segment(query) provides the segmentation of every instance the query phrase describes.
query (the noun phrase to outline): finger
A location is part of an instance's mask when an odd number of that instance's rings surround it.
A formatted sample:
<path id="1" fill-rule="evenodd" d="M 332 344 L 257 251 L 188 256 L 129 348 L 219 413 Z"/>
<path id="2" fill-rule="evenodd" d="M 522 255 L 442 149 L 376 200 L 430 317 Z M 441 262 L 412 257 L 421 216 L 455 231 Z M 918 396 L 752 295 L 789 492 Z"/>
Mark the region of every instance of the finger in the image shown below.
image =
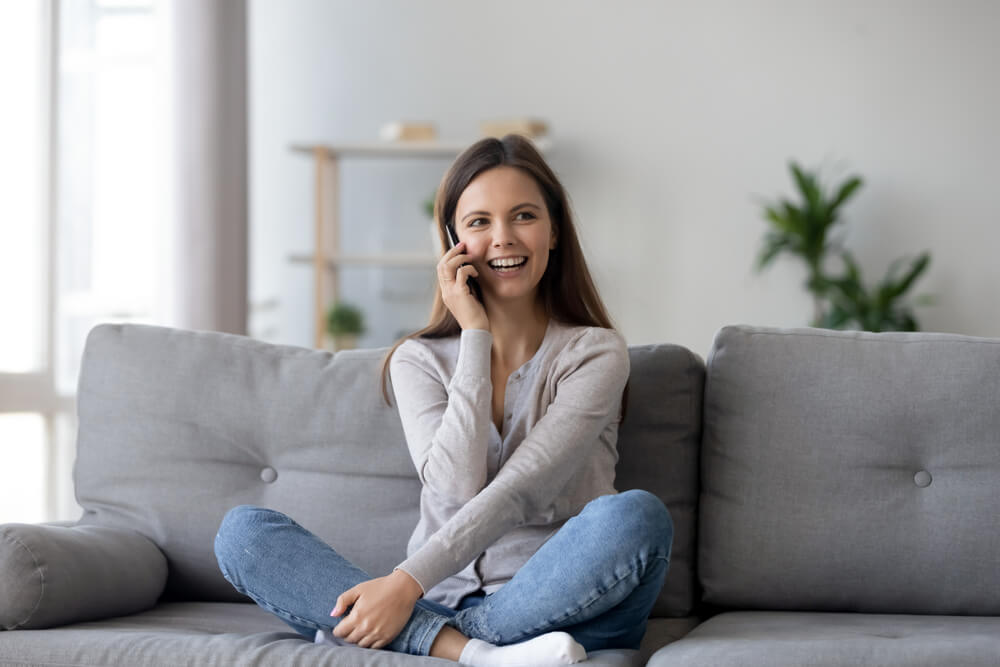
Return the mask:
<path id="1" fill-rule="evenodd" d="M 373 648 L 378 639 L 375 635 L 370 634 L 361 639 L 357 644 L 360 648 Z"/>
<path id="2" fill-rule="evenodd" d="M 461 283 L 467 285 L 469 277 L 478 277 L 479 273 L 474 266 L 470 265 L 460 267 L 456 280 Z"/>
<path id="3" fill-rule="evenodd" d="M 458 266 L 465 262 L 461 256 L 457 256 L 450 258 L 446 257 L 442 259 L 438 266 L 438 273 L 441 280 L 449 282 L 454 280 Z"/>
<path id="4" fill-rule="evenodd" d="M 364 638 L 368 633 L 367 629 L 363 629 L 361 626 L 357 626 L 351 633 L 346 636 L 345 641 L 353 644 L 357 644 L 364 639 Z"/>
<path id="5" fill-rule="evenodd" d="M 466 252 L 466 247 L 464 242 L 461 242 L 455 246 L 448 249 L 442 256 L 442 261 L 446 261 L 463 254 Z"/>
<path id="6" fill-rule="evenodd" d="M 349 616 L 341 621 L 332 629 L 332 634 L 342 640 L 355 630 L 355 626 L 354 619 Z"/>
<path id="7" fill-rule="evenodd" d="M 459 268 L 469 264 L 469 255 L 463 253 L 449 259 L 445 270 L 449 275 L 454 276 Z"/>
<path id="8" fill-rule="evenodd" d="M 387 639 L 379 639 L 372 644 L 369 648 L 376 649 L 382 649 L 391 642 Z"/>
<path id="9" fill-rule="evenodd" d="M 358 592 L 353 588 L 352 588 L 338 596 L 334 609 L 330 613 L 331 616 L 343 616 L 348 608 L 353 604 L 354 604 L 359 596 Z"/>
<path id="10" fill-rule="evenodd" d="M 453 280 L 447 266 L 444 265 L 439 268 L 438 275 L 440 282 L 445 283 L 452 282 Z"/>

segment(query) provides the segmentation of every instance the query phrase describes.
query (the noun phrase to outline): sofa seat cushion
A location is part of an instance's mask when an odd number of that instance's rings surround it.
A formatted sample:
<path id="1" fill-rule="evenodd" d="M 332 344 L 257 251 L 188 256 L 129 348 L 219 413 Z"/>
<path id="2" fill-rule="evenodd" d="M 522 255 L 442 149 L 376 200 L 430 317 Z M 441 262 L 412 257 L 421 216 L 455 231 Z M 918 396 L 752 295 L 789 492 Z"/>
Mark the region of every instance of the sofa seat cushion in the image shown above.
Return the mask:
<path id="1" fill-rule="evenodd" d="M 658 650 L 672 642 L 679 640 L 700 624 L 698 617 L 690 616 L 682 618 L 652 618 L 648 621 L 647 628 L 637 655 L 633 659 L 634 665 L 646 665 L 650 657 Z M 595 653 L 587 657 L 593 658 Z"/>
<path id="2" fill-rule="evenodd" d="M 62 667 L 91 667 L 113 665 L 178 667 L 210 665 L 252 667 L 285 667 L 289 665 L 379 667 L 393 667 L 403 665 L 456 665 L 450 661 L 358 648 L 317 645 L 307 641 L 280 620 L 254 604 L 215 602 L 176 602 L 161 604 L 149 611 L 122 617 L 43 630 L 0 631 L 0 663 L 6 667 L 16 665 L 58 665 Z M 653 619 L 642 651 L 617 650 L 593 652 L 585 664 L 597 667 L 639 667 L 641 658 L 656 650 L 652 642 L 669 641 L 683 635 L 695 622 L 691 619 Z"/>
<path id="3" fill-rule="evenodd" d="M 649 667 L 729 666 L 754 667 L 869 665 L 919 667 L 939 667 L 943 665 L 960 665 L 968 667 L 995 666 L 1000 652 L 1000 618 L 979 616 L 938 616 L 756 611 L 752 612 L 726 612 L 713 617 L 697 627 L 685 637 L 656 651 L 648 663 Z"/>
<path id="4" fill-rule="evenodd" d="M 36 665 L 85 666 L 128 665 L 132 667 L 162 666 L 239 665 L 246 667 L 284 667 L 301 664 L 319 667 L 338 665 L 387 666 L 422 664 L 431 665 L 455 665 L 451 662 L 348 647 L 331 647 L 308 642 L 281 621 L 255 605 L 243 603 L 183 602 L 162 604 L 147 612 L 95 622 L 77 624 L 47 630 L 23 630 L 0 632 L 0 662 L 4 665 Z"/>

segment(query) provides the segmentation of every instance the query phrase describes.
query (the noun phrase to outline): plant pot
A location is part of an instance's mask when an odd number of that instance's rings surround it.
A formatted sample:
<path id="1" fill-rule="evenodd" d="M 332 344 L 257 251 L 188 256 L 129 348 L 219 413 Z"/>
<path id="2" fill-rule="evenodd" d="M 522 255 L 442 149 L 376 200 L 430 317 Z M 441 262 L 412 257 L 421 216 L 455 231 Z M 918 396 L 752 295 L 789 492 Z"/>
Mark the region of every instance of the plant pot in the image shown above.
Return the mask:
<path id="1" fill-rule="evenodd" d="M 335 353 L 342 350 L 355 349 L 357 346 L 358 334 L 341 334 L 336 336 L 332 336 L 328 334 L 326 338 L 327 344 L 326 349 Z"/>

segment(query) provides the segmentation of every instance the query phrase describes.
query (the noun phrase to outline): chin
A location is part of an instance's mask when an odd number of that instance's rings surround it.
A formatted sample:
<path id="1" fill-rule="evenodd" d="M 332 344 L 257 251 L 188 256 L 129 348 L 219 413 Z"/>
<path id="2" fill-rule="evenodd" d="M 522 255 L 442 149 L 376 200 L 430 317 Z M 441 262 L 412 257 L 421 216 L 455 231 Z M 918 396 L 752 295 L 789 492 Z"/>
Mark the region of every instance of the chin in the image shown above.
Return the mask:
<path id="1" fill-rule="evenodd" d="M 499 303 L 506 303 L 530 300 L 533 302 L 537 298 L 539 293 L 537 287 L 531 290 L 522 290 L 502 289 L 498 291 L 492 291 L 487 295 L 483 295 Z"/>

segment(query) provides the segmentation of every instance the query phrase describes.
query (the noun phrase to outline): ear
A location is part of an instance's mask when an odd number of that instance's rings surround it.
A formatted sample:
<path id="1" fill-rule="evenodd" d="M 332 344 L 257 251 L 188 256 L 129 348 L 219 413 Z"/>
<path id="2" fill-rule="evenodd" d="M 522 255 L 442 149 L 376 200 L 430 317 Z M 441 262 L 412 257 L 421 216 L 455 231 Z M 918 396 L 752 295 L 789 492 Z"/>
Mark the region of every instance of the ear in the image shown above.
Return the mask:
<path id="1" fill-rule="evenodd" d="M 557 237 L 556 228 L 553 226 L 551 231 L 549 249 L 554 250 L 557 245 Z"/>

